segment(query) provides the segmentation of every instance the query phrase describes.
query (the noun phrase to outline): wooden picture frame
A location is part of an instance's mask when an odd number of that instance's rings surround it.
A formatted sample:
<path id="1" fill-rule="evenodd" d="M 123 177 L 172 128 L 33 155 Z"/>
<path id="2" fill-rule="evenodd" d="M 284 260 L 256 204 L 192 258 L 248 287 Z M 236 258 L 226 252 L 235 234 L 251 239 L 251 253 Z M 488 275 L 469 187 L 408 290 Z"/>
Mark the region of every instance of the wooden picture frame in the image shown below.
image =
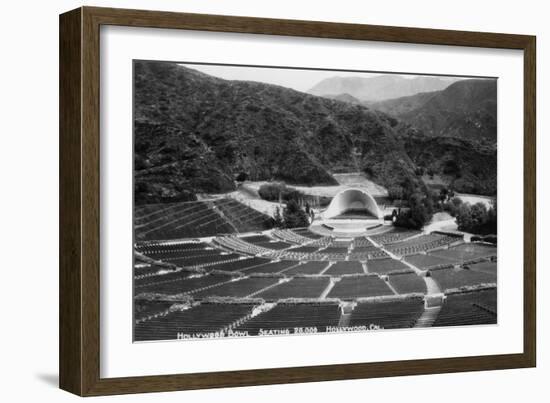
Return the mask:
<path id="1" fill-rule="evenodd" d="M 60 322 L 60 388 L 82 396 L 148 392 L 366 378 L 534 367 L 536 363 L 536 150 L 535 144 L 536 80 L 536 48 L 534 36 L 366 25 L 177 13 L 168 12 L 82 7 L 60 15 Z M 100 30 L 101 25 L 111 25 L 209 31 L 394 42 L 524 50 L 524 262 L 523 353 L 497 355 L 317 366 L 118 378 L 100 378 L 99 256 L 100 234 L 99 110 Z"/>

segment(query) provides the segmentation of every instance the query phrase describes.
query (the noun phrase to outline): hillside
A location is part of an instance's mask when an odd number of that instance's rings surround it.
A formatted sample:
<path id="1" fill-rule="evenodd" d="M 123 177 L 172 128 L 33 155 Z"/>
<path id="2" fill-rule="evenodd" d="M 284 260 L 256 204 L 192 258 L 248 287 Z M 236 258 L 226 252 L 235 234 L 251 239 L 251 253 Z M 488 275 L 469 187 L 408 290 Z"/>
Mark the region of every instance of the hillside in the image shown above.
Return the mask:
<path id="1" fill-rule="evenodd" d="M 440 91 L 434 91 L 430 92 L 422 92 L 414 95 L 375 102 L 365 102 L 365 104 L 371 108 L 388 114 L 400 118 L 404 115 L 421 107 L 429 100 L 440 93 Z"/>
<path id="2" fill-rule="evenodd" d="M 415 164 L 426 173 L 441 176 L 448 186 L 459 192 L 494 196 L 497 191 L 497 155 L 496 148 L 491 146 L 482 146 L 469 140 L 447 137 L 427 137 L 420 134 L 411 134 L 403 138 L 406 151 Z"/>
<path id="3" fill-rule="evenodd" d="M 363 104 L 363 102 L 349 94 L 345 93 L 341 93 L 343 94 L 333 95 L 323 95 L 323 97 L 332 99 L 344 102 L 361 105 Z"/>
<path id="4" fill-rule="evenodd" d="M 412 78 L 406 78 L 396 75 L 382 75 L 373 77 L 331 77 L 323 80 L 317 84 L 308 91 L 310 94 L 322 96 L 338 96 L 341 94 L 347 94 L 362 101 L 379 101 L 413 95 L 422 92 L 428 92 L 442 90 L 457 80 L 454 79 L 427 76 L 423 76 Z"/>
<path id="5" fill-rule="evenodd" d="M 155 201 L 192 200 L 195 194 L 225 192 L 234 189 L 234 177 L 243 172 L 252 180 L 283 180 L 291 184 L 310 185 L 325 185 L 336 184 L 330 171 L 364 171 L 373 180 L 386 186 L 409 177 L 413 178 L 414 166 L 394 132 L 395 120 L 362 106 L 314 96 L 282 87 L 255 82 L 222 80 L 176 64 L 157 62 L 135 62 L 134 115 L 135 137 L 135 198 L 137 203 Z"/>
<path id="6" fill-rule="evenodd" d="M 495 144 L 497 139 L 497 80 L 471 80 L 458 81 L 442 91 L 416 95 L 411 97 L 401 98 L 371 105 L 372 107 L 395 116 L 429 136 L 457 137 L 487 144 Z"/>

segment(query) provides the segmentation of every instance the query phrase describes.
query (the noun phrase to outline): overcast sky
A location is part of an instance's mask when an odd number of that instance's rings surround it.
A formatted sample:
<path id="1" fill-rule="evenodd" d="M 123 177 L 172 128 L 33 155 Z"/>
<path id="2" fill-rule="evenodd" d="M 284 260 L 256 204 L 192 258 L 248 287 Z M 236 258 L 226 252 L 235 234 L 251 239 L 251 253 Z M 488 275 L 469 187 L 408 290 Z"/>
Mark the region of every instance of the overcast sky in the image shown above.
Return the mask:
<path id="1" fill-rule="evenodd" d="M 343 77 L 352 76 L 371 77 L 380 75 L 383 73 L 370 73 L 338 71 L 301 70 L 295 69 L 291 69 L 264 67 L 250 67 L 234 66 L 212 65 L 188 64 L 180 63 L 183 65 L 200 71 L 213 76 L 230 80 L 239 80 L 256 81 L 284 86 L 288 88 L 292 88 L 299 91 L 306 92 L 311 88 L 322 80 L 326 78 L 337 76 Z M 400 75 L 404 77 L 409 78 L 419 77 L 418 75 Z"/>

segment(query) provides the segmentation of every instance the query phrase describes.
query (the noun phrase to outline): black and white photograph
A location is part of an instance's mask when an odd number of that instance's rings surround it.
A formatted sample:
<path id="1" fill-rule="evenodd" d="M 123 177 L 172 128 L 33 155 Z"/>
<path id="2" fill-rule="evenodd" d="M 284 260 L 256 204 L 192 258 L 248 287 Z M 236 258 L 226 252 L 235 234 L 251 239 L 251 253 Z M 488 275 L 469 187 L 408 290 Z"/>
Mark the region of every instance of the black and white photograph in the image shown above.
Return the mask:
<path id="1" fill-rule="evenodd" d="M 3 293 L 2 402 L 76 403 L 87 397 L 106 403 L 182 403 L 268 403 L 295 402 L 334 403 L 346 398 L 407 403 L 519 403 L 548 401 L 550 274 L 550 208 L 550 124 L 550 26 L 543 2 L 466 2 L 449 9 L 436 0 L 377 2 L 323 2 L 228 0 L 40 1 L 21 0 L 4 3 L 2 83 L 3 107 L 2 165 Z"/>
<path id="2" fill-rule="evenodd" d="M 133 341 L 140 342 L 380 331 L 434 327 L 497 325 L 497 77 L 434 75 L 407 72 L 352 71 L 271 66 L 205 64 L 192 61 L 163 61 L 133 60 Z"/>

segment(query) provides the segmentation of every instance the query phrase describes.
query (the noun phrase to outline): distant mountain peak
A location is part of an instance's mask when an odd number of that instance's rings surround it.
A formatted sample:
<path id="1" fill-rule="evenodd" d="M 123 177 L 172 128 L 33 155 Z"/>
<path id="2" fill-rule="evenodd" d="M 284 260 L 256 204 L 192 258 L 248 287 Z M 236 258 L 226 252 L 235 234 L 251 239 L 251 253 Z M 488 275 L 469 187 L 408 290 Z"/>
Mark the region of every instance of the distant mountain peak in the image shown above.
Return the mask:
<path id="1" fill-rule="evenodd" d="M 361 101 L 378 101 L 412 95 L 423 92 L 428 92 L 441 90 L 446 88 L 459 79 L 444 77 L 424 76 L 420 76 L 412 78 L 407 78 L 397 75 L 386 74 L 373 77 L 366 77 L 352 76 L 348 77 L 336 76 L 324 79 L 309 90 L 308 93 L 320 96 L 333 97 L 342 94 L 348 94 Z"/>
<path id="2" fill-rule="evenodd" d="M 325 95 L 322 97 L 332 99 L 339 101 L 346 102 L 360 105 L 363 103 L 360 100 L 353 96 L 347 93 L 341 93 L 343 94 L 333 95 Z"/>

